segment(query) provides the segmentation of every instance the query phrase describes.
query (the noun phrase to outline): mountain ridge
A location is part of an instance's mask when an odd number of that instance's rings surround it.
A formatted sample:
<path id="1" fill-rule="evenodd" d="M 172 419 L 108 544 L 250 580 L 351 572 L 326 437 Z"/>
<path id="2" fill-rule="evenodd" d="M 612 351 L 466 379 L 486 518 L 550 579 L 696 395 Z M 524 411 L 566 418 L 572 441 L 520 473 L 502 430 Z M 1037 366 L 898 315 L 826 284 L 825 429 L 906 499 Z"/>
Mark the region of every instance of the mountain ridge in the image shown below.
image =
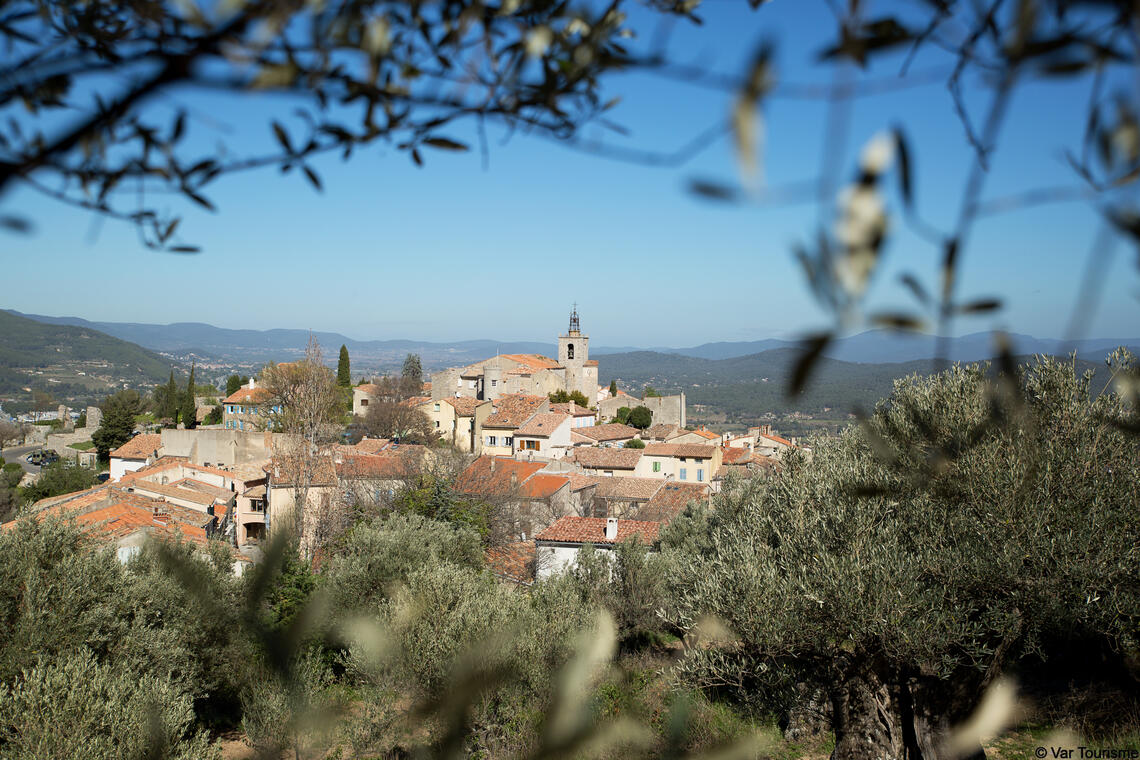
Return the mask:
<path id="1" fill-rule="evenodd" d="M 184 322 L 168 324 L 101 322 L 75 317 L 53 317 L 8 311 L 12 314 L 46 324 L 66 325 L 93 329 L 155 351 L 264 361 L 283 352 L 299 354 L 308 342 L 310 331 L 287 328 L 264 330 L 221 328 L 202 322 Z M 398 339 L 358 340 L 336 332 L 316 331 L 310 333 L 330 352 L 344 343 L 352 354 L 377 368 L 400 363 L 407 352 L 424 354 L 425 367 L 438 368 L 467 363 L 498 353 L 556 353 L 555 344 L 538 341 L 503 341 L 484 339 L 445 342 Z M 835 340 L 825 356 L 842 361 L 869 364 L 905 362 L 933 358 L 934 336 L 902 334 L 884 330 L 872 330 Z M 778 349 L 797 349 L 798 340 L 769 338 L 752 341 L 718 341 L 687 347 L 592 346 L 594 357 L 646 351 L 714 360 L 737 358 Z M 994 351 L 993 332 L 979 332 L 951 338 L 948 358 L 952 361 L 974 361 L 992 357 Z M 1067 353 L 1067 346 L 1059 339 L 1009 334 L 1016 355 Z M 1106 353 L 1119 345 L 1140 346 L 1140 338 L 1120 339 L 1095 338 L 1074 342 L 1079 355 Z"/>

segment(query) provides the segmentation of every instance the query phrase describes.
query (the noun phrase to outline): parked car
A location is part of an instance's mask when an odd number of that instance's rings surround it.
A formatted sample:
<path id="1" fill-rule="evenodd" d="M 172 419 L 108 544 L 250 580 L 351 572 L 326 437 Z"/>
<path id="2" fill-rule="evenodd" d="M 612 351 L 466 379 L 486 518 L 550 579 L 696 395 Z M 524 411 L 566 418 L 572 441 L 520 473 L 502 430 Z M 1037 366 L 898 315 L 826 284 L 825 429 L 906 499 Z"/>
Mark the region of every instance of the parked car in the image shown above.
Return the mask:
<path id="1" fill-rule="evenodd" d="M 105 483 L 109 480 L 110 474 L 109 472 L 99 472 L 95 477 L 96 483 Z"/>
<path id="2" fill-rule="evenodd" d="M 41 449 L 30 454 L 26 457 L 26 461 L 30 464 L 38 466 L 46 466 L 52 464 L 60 459 L 59 455 L 54 451 Z"/>

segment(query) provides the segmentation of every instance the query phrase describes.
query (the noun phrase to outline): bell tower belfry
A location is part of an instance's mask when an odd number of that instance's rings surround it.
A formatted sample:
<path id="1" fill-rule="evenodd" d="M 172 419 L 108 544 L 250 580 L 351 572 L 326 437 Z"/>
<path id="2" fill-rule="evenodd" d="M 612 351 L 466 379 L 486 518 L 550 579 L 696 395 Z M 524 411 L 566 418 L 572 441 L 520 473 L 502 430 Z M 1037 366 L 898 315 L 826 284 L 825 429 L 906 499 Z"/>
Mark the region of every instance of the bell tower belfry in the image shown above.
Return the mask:
<path id="1" fill-rule="evenodd" d="M 567 369 L 583 367 L 588 360 L 588 336 L 581 333 L 579 317 L 575 305 L 570 317 L 569 328 L 566 334 L 559 337 L 558 348 L 558 359 L 561 366 Z"/>
<path id="2" fill-rule="evenodd" d="M 567 333 L 558 338 L 558 360 L 564 374 L 564 387 L 567 392 L 579 391 L 589 400 L 592 407 L 598 391 L 597 380 L 598 371 L 597 362 L 589 361 L 588 336 L 581 332 L 578 312 L 575 304 L 571 314 Z"/>

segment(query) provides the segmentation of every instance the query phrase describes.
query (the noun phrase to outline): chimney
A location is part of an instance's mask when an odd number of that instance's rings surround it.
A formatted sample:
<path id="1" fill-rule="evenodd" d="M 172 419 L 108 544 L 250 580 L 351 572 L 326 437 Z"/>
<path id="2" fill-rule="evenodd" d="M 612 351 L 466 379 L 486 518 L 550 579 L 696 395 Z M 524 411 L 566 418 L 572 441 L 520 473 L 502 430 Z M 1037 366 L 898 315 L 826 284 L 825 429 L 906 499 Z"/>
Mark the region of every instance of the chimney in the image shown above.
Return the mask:
<path id="1" fill-rule="evenodd" d="M 510 477 L 511 487 L 518 487 L 518 476 L 516 472 L 511 472 Z"/>
<path id="2" fill-rule="evenodd" d="M 493 473 L 496 471 L 496 464 L 497 460 L 496 456 L 491 458 L 490 467 L 490 472 Z"/>
<path id="3" fill-rule="evenodd" d="M 616 541 L 618 529 L 618 522 L 617 518 L 611 517 L 606 518 L 605 535 L 605 539 L 609 541 Z"/>
<path id="4" fill-rule="evenodd" d="M 252 389 L 251 390 L 256 388 L 256 379 L 251 377 L 249 383 L 249 389 Z"/>

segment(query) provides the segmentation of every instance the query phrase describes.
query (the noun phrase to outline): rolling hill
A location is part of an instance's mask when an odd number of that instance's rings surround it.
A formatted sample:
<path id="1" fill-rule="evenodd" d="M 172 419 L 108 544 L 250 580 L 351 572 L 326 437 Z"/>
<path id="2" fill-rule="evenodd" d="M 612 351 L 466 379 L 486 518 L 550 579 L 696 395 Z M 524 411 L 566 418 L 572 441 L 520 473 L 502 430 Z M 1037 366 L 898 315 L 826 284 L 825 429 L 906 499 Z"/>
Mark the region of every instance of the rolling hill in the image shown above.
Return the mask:
<path id="1" fill-rule="evenodd" d="M 623 389 L 638 396 L 647 384 L 664 393 L 683 391 L 691 408 L 709 407 L 730 422 L 745 422 L 758 419 L 766 414 L 783 415 L 798 412 L 817 415 L 831 413 L 839 418 L 856 409 L 869 410 L 881 399 L 889 394 L 895 380 L 914 374 L 929 374 L 935 367 L 930 359 L 889 363 L 858 363 L 826 358 L 820 360 L 808 386 L 800 396 L 788 397 L 787 390 L 799 351 L 788 348 L 779 348 L 747 356 L 716 360 L 653 352 L 634 352 L 599 357 L 599 380 L 604 385 L 615 379 Z M 1078 370 L 1103 368 L 1103 362 L 1078 359 Z M 1017 363 L 1028 363 L 1032 357 L 1020 356 Z"/>
<path id="2" fill-rule="evenodd" d="M 303 353 L 310 334 L 308 330 L 292 329 L 257 330 L 221 328 L 203 323 L 178 323 L 168 324 L 93 322 L 77 317 L 58 317 L 8 312 L 46 324 L 75 326 L 96 330 L 154 351 L 178 355 L 194 354 L 245 363 L 287 360 Z M 346 344 L 352 356 L 354 367 L 383 371 L 399 368 L 407 353 L 419 353 L 425 369 L 434 370 L 473 362 L 498 353 L 541 353 L 553 356 L 557 349 L 554 343 L 542 341 L 501 341 L 490 339 L 438 342 L 403 339 L 358 340 L 336 332 L 313 332 L 327 354 Z M 829 349 L 828 356 L 841 361 L 863 363 L 905 362 L 932 358 L 935 343 L 931 336 L 903 334 L 884 330 L 872 330 L 836 340 Z M 604 355 L 650 352 L 714 360 L 741 358 L 779 349 L 796 349 L 798 340 L 774 338 L 739 342 L 712 342 L 686 348 L 607 346 L 594 334 L 591 355 L 599 360 Z M 949 357 L 956 361 L 975 361 L 990 357 L 993 351 L 992 333 L 982 332 L 951 338 Z M 1010 336 L 1017 354 L 1066 353 L 1071 349 L 1055 339 L 1016 334 Z M 1073 345 L 1080 355 L 1100 356 L 1118 345 L 1140 346 L 1140 337 L 1117 339 L 1084 339 Z"/>
<path id="3" fill-rule="evenodd" d="M 50 391 L 59 398 L 74 398 L 101 394 L 113 387 L 121 387 L 125 383 L 132 385 L 148 385 L 166 380 L 172 367 L 169 361 L 137 345 L 86 327 L 46 324 L 0 310 L 0 394 L 24 394 L 26 388 Z"/>

